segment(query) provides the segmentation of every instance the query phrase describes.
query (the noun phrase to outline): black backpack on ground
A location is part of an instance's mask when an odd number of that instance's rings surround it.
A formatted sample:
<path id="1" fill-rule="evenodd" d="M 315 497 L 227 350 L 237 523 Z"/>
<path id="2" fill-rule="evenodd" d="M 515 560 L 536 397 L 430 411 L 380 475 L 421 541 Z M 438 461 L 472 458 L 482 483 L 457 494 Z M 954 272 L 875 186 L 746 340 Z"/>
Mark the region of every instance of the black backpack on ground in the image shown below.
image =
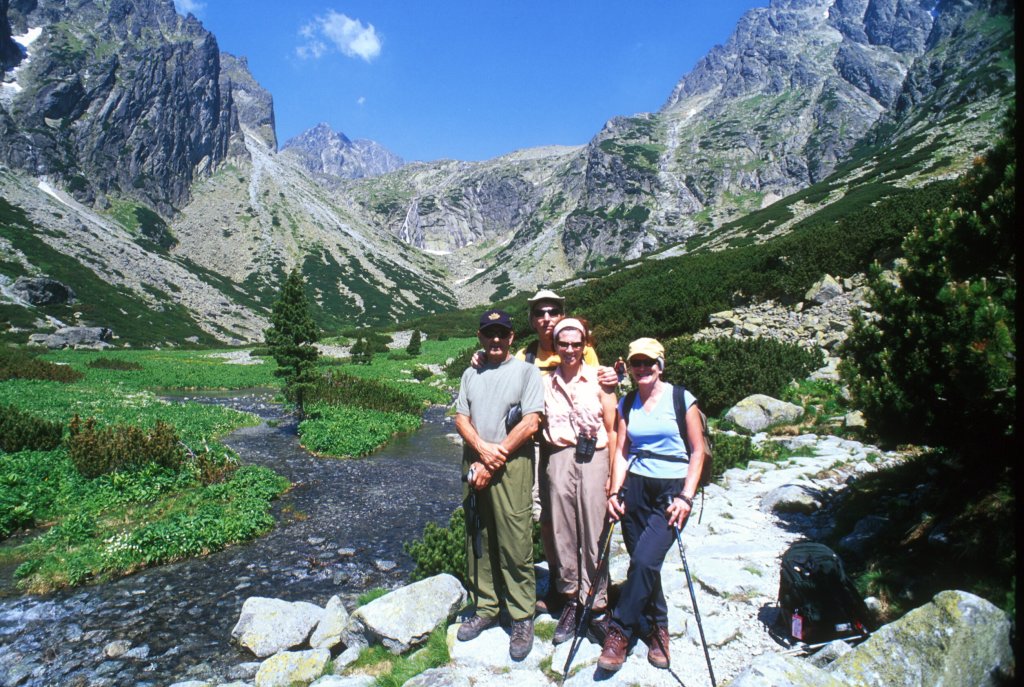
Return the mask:
<path id="1" fill-rule="evenodd" d="M 826 545 L 808 541 L 799 541 L 790 546 L 782 557 L 780 574 L 779 601 L 782 621 L 790 638 L 810 644 L 857 636 L 866 637 L 868 633 L 869 612 L 853 583 L 846 574 L 841 559 Z"/>

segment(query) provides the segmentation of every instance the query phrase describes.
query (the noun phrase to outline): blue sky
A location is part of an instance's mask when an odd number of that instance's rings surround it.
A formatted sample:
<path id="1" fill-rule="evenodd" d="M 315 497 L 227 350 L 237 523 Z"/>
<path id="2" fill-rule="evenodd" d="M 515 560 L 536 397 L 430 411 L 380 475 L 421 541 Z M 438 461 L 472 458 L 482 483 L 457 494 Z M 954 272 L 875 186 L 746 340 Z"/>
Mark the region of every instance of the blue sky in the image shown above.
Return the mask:
<path id="1" fill-rule="evenodd" d="M 247 58 L 253 75 L 274 97 L 279 144 L 323 121 L 351 138 L 372 138 L 406 160 L 485 160 L 522 148 L 554 144 L 575 145 L 587 143 L 611 117 L 659 110 L 676 84 L 713 45 L 724 43 L 747 8 L 767 5 L 769 0 L 636 0 L 632 2 L 545 0 L 448 0 L 444 2 L 421 0 L 174 0 L 179 12 L 195 14 L 217 37 L 221 50 Z"/>

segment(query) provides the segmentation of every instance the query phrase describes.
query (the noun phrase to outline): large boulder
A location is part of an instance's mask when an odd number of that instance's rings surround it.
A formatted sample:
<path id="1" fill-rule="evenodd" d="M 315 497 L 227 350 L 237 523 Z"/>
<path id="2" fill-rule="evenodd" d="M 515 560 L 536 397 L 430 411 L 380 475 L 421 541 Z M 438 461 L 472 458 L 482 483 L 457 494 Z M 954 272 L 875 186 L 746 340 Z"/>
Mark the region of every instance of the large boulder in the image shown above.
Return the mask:
<path id="1" fill-rule="evenodd" d="M 831 275 L 826 275 L 811 287 L 804 296 L 804 300 L 818 304 L 823 304 L 842 294 L 843 288 Z"/>
<path id="2" fill-rule="evenodd" d="M 805 485 L 787 484 L 776 488 L 761 497 L 761 511 L 766 513 L 770 512 L 783 513 L 797 513 L 810 514 L 820 509 L 824 501 L 824 495 L 818 490 Z"/>
<path id="3" fill-rule="evenodd" d="M 727 412 L 725 418 L 750 432 L 755 433 L 775 424 L 794 422 L 803 416 L 804 410 L 799 406 L 761 394 L 754 394 L 743 399 Z"/>
<path id="4" fill-rule="evenodd" d="M 331 656 L 330 651 L 326 649 L 313 649 L 305 651 L 277 653 L 262 663 L 255 677 L 255 687 L 294 687 L 298 685 L 309 685 L 323 675 Z"/>
<path id="5" fill-rule="evenodd" d="M 239 619 L 231 633 L 232 638 L 261 658 L 298 646 L 304 643 L 321 620 L 325 610 L 308 602 L 290 602 L 278 599 L 259 597 L 250 597 L 244 602 Z"/>
<path id="6" fill-rule="evenodd" d="M 34 306 L 42 306 L 73 303 L 75 299 L 75 293 L 70 287 L 58 281 L 48 277 L 19 277 L 11 288 L 12 293 L 22 300 Z"/>
<path id="7" fill-rule="evenodd" d="M 837 659 L 830 667 L 832 673 L 852 685 L 870 687 L 921 686 L 942 685 L 946 687 L 985 687 L 1008 683 L 1015 670 L 1013 651 L 1010 642 L 1010 622 L 1005 613 L 986 600 L 963 591 L 942 591 L 931 602 L 907 614 L 898 620 L 881 628 L 853 651 Z"/>
<path id="8" fill-rule="evenodd" d="M 46 337 L 45 344 L 50 349 L 72 348 L 77 349 L 101 349 L 109 347 L 113 334 L 109 328 L 103 327 L 64 327 Z"/>
<path id="9" fill-rule="evenodd" d="M 352 612 L 346 631 L 346 645 L 378 642 L 395 654 L 399 654 L 425 641 L 429 635 L 440 623 L 444 622 L 466 602 L 466 592 L 459 580 L 449 574 L 441 574 L 395 590 Z"/>

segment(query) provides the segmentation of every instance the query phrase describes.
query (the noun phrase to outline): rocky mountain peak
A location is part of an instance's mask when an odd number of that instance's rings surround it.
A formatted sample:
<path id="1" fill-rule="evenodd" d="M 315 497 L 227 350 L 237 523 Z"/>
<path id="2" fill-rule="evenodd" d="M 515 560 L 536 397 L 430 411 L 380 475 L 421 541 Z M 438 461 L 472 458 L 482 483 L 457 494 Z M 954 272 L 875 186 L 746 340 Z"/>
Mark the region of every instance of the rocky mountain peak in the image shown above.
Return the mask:
<path id="1" fill-rule="evenodd" d="M 329 124 L 322 122 L 314 127 L 286 141 L 282 149 L 296 155 L 304 167 L 315 174 L 351 179 L 378 176 L 398 169 L 405 164 L 401 158 L 374 141 L 363 139 L 351 140 L 343 133 L 334 131 Z"/>

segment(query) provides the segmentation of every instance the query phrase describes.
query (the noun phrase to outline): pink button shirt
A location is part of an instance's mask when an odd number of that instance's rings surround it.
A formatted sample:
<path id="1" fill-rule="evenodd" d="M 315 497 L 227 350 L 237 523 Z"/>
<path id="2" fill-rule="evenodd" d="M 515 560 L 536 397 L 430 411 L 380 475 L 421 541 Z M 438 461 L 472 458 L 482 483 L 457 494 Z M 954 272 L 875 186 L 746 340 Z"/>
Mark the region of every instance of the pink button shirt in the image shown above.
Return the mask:
<path id="1" fill-rule="evenodd" d="M 545 394 L 545 411 L 546 425 L 543 431 L 547 442 L 556 446 L 571 446 L 577 444 L 577 433 L 597 434 L 597 449 L 606 447 L 608 439 L 602 416 L 602 408 L 600 398 L 601 388 L 597 380 L 597 367 L 583 364 L 574 380 L 566 380 L 562 377 L 560 368 L 543 378 Z"/>

